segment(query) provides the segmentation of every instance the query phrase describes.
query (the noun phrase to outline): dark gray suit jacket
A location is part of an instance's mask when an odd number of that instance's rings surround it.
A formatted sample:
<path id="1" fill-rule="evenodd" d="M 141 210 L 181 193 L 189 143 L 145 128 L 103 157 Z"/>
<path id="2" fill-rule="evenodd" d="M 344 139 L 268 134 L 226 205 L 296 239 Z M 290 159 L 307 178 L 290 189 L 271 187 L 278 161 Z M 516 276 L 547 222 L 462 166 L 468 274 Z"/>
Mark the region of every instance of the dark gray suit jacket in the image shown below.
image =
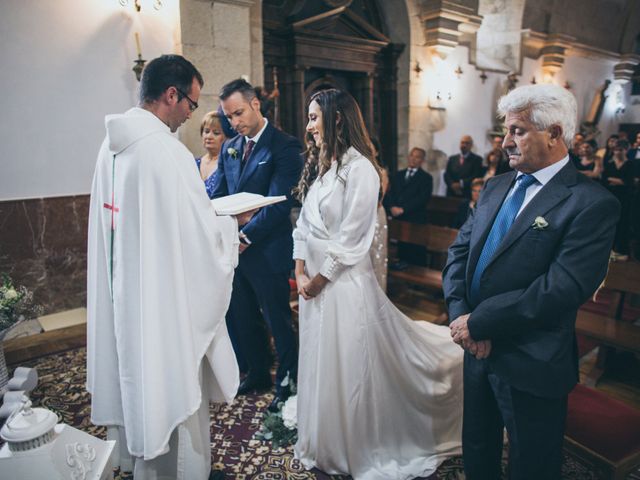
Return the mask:
<path id="1" fill-rule="evenodd" d="M 579 173 L 570 161 L 539 191 L 517 218 L 483 273 L 481 279 L 478 305 L 470 304 L 469 293 L 472 277 L 483 246 L 496 215 L 516 176 L 515 171 L 494 177 L 487 182 L 476 208 L 460 231 L 456 240 L 449 250 L 448 261 L 443 273 L 444 291 L 451 321 L 464 314 L 471 313 L 468 325 L 473 340 L 491 339 L 493 348 L 487 361 L 491 370 L 514 388 L 545 397 L 558 397 L 567 394 L 578 380 L 577 350 L 575 339 L 575 321 L 578 308 L 592 295 L 605 276 L 620 208 L 618 201 L 597 183 Z M 537 216 L 543 217 L 549 225 L 539 230 L 532 228 Z"/>

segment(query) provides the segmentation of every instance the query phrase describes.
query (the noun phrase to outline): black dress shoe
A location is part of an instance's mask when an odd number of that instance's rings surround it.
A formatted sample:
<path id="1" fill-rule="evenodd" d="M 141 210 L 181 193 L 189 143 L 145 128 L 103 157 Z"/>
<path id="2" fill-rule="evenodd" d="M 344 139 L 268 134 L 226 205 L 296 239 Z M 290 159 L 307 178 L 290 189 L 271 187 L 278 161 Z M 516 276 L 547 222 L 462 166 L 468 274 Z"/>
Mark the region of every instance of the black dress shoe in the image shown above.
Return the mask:
<path id="1" fill-rule="evenodd" d="M 223 480 L 225 479 L 225 475 L 223 471 L 217 470 L 212 470 L 210 473 L 208 480 Z"/>
<path id="2" fill-rule="evenodd" d="M 254 375 L 250 374 L 240 383 L 237 394 L 240 395 L 245 395 L 249 393 L 258 393 L 266 391 L 271 389 L 272 385 L 272 381 L 270 375 Z"/>
<path id="3" fill-rule="evenodd" d="M 269 411 L 274 412 L 278 412 L 280 403 L 284 403 L 291 395 L 291 391 L 287 388 L 281 390 L 276 393 L 272 401 L 268 407 L 267 407 Z"/>

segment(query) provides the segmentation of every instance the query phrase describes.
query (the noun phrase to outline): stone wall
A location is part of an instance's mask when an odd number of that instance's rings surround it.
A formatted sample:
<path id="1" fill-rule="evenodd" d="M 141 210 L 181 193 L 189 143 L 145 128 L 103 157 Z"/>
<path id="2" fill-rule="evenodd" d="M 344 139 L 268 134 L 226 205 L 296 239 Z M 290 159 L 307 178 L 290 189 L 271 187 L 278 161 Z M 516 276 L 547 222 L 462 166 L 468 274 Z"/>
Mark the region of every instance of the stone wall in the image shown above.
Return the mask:
<path id="1" fill-rule="evenodd" d="M 17 285 L 23 285 L 34 292 L 34 300 L 44 308 L 44 315 L 86 305 L 86 283 L 87 237 L 89 202 L 89 195 L 83 195 L 41 199 L 0 201 L 0 271 L 9 274 Z"/>
<path id="2" fill-rule="evenodd" d="M 179 131 L 180 138 L 190 150 L 196 154 L 203 153 L 199 130 L 201 117 L 209 111 L 217 109 L 219 103 L 217 94 L 222 86 L 229 81 L 244 76 L 254 85 L 263 85 L 261 2 L 250 0 L 182 0 L 180 4 L 181 50 L 183 55 L 193 62 L 202 74 L 205 80 L 199 103 L 201 107 L 195 112 L 193 120 L 185 124 Z"/>

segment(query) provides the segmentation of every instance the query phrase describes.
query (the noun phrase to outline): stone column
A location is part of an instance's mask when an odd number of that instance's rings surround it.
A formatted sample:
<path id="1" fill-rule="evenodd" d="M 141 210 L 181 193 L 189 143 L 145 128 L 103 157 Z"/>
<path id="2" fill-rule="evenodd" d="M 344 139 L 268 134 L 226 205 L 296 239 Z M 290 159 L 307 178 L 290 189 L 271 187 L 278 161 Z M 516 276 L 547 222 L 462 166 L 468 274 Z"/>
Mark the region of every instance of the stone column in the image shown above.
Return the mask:
<path id="1" fill-rule="evenodd" d="M 262 67 L 262 45 L 261 2 L 253 0 L 180 0 L 180 37 L 178 50 L 197 67 L 204 77 L 205 83 L 199 100 L 200 107 L 193 115 L 192 119 L 184 124 L 179 131 L 180 138 L 195 155 L 203 152 L 199 132 L 200 120 L 206 112 L 217 109 L 218 103 L 218 90 L 228 81 L 245 76 L 253 85 L 262 85 L 263 80 Z"/>

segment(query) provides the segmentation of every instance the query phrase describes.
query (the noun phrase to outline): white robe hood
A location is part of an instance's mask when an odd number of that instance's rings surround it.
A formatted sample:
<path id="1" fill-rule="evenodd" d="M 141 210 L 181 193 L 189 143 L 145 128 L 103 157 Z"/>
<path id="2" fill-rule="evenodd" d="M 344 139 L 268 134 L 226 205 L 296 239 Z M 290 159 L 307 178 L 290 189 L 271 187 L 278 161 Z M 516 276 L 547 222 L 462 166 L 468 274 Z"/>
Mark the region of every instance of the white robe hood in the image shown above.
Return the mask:
<path id="1" fill-rule="evenodd" d="M 168 451 L 167 443 L 173 429 L 198 409 L 202 398 L 199 370 L 204 357 L 204 372 L 215 386 L 208 394 L 213 401 L 232 401 L 238 386 L 238 368 L 225 324 L 225 314 L 229 304 L 233 274 L 238 258 L 237 224 L 234 218 L 216 216 L 199 176 L 192 154 L 170 132 L 169 128 L 151 112 L 135 107 L 124 114 L 107 116 L 105 120 L 107 135 L 99 153 L 91 194 L 88 243 L 87 336 L 87 389 L 92 395 L 91 419 L 94 424 L 125 427 L 129 453 L 149 460 Z"/>

